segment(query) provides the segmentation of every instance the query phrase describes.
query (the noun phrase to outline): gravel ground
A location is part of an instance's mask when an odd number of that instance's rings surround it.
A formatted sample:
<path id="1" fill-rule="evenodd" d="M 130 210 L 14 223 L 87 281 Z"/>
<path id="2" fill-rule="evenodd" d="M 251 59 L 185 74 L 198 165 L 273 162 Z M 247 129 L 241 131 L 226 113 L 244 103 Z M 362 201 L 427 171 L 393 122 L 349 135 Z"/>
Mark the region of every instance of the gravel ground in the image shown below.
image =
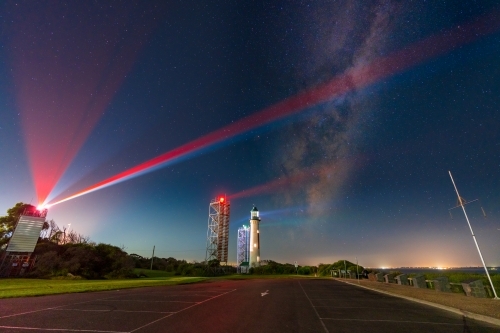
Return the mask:
<path id="1" fill-rule="evenodd" d="M 439 292 L 431 289 L 422 289 L 409 286 L 364 280 L 351 280 L 337 279 L 340 281 L 344 281 L 353 284 L 359 284 L 362 286 L 378 290 L 389 293 L 417 299 L 436 304 L 442 305 L 460 310 L 493 318 L 500 320 L 500 300 L 496 300 L 491 298 L 482 298 L 468 297 L 463 294 Z"/>

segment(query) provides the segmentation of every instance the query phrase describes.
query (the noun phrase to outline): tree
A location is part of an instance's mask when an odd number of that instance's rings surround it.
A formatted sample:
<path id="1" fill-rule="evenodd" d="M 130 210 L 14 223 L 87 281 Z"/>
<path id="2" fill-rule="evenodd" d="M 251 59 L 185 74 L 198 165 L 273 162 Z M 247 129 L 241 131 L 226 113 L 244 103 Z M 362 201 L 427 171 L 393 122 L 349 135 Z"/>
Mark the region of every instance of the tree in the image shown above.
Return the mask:
<path id="1" fill-rule="evenodd" d="M 208 266 L 214 268 L 220 267 L 220 261 L 217 259 L 213 259 L 208 261 Z"/>
<path id="2" fill-rule="evenodd" d="M 94 268 L 99 261 L 99 259 L 96 254 L 95 247 L 87 244 L 69 244 L 65 246 L 66 250 L 62 256 L 62 262 L 61 267 L 69 273 L 87 278 L 97 278 L 99 277 L 94 270 Z"/>
<path id="3" fill-rule="evenodd" d="M 94 247 L 96 255 L 98 258 L 97 262 L 94 263 L 93 270 L 100 276 L 119 277 L 123 277 L 131 275 L 134 267 L 134 263 L 132 258 L 127 255 L 128 254 L 118 247 L 107 244 L 100 243 Z"/>
<path id="4" fill-rule="evenodd" d="M 41 239 L 45 239 L 57 244 L 85 244 L 90 243 L 89 237 L 79 234 L 74 230 L 68 231 L 66 227 L 60 228 L 53 219 L 48 222 L 44 222 L 44 227 L 41 232 L 40 237 Z"/>
<path id="5" fill-rule="evenodd" d="M 8 243 L 10 239 L 21 214 L 25 211 L 26 208 L 31 209 L 36 209 L 35 207 L 29 204 L 27 204 L 20 202 L 13 207 L 7 210 L 7 216 L 0 217 L 0 249 L 4 247 Z"/>

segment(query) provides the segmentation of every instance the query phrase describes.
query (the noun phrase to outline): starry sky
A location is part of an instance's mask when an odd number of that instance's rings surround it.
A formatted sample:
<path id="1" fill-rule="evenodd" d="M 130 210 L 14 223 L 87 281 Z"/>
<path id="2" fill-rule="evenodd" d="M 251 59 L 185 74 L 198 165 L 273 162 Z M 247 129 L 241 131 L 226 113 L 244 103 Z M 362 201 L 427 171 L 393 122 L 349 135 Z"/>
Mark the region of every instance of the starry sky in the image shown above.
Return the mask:
<path id="1" fill-rule="evenodd" d="M 477 266 L 482 265 L 461 209 L 448 210 L 458 202 L 448 171 L 452 173 L 461 196 L 468 201 L 480 199 L 465 206 L 487 266 L 500 266 L 500 7 L 493 1 L 386 1 L 267 1 L 255 3 L 238 1 L 58 2 L 7 1 L 0 6 L 0 210 L 1 214 L 18 202 L 51 204 L 85 191 L 90 192 L 50 207 L 48 218 L 96 241 L 121 246 L 128 252 L 150 257 L 154 245 L 156 256 L 198 261 L 204 261 L 210 200 L 225 194 L 231 203 L 229 262 L 236 262 L 237 228 L 248 222 L 253 204 L 259 208 L 261 219 L 261 258 L 304 265 L 327 264 L 344 258 L 371 267 L 428 266 Z"/>

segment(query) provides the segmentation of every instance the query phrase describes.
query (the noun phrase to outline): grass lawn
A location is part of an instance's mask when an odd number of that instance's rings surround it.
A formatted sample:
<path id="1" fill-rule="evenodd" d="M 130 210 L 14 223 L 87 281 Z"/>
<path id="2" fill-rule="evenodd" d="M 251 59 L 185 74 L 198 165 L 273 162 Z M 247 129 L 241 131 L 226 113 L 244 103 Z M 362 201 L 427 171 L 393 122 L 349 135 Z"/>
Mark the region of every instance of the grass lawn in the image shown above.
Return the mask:
<path id="1" fill-rule="evenodd" d="M 169 277 L 159 277 L 128 279 L 104 280 L 80 280 L 58 279 L 0 279 L 0 298 L 5 298 L 47 295 L 69 293 L 100 291 L 152 286 L 171 285 L 193 283 L 206 280 L 208 278 L 198 277 Z"/>
<path id="2" fill-rule="evenodd" d="M 135 269 L 134 273 L 140 275 L 144 275 L 148 277 L 132 279 L 96 280 L 62 279 L 27 279 L 17 278 L 0 280 L 0 298 L 6 298 L 49 295 L 56 294 L 86 292 L 112 290 L 131 288 L 154 286 L 171 285 L 193 283 L 210 280 L 232 280 L 255 279 L 278 279 L 301 278 L 314 278 L 314 275 L 305 276 L 303 275 L 257 275 L 239 274 L 217 277 L 188 277 L 174 276 L 171 272 L 143 269 Z"/>
<path id="3" fill-rule="evenodd" d="M 170 277 L 174 277 L 174 272 L 168 272 L 159 270 L 139 269 L 137 268 L 133 270 L 135 275 L 142 276 L 144 275 L 149 278 Z"/>

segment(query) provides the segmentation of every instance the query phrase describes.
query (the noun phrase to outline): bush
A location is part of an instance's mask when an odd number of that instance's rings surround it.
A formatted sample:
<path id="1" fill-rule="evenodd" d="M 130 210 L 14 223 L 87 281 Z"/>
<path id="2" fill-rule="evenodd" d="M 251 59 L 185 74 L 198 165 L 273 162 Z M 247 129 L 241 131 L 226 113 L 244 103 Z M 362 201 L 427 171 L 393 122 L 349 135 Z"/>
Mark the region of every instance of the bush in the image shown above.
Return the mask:
<path id="1" fill-rule="evenodd" d="M 308 266 L 305 266 L 298 268 L 298 274 L 303 275 L 307 275 L 311 274 L 311 268 Z"/>
<path id="2" fill-rule="evenodd" d="M 250 267 L 249 274 L 267 275 L 282 274 L 294 274 L 296 273 L 294 265 L 288 264 L 281 264 L 271 260 L 269 260 L 267 265 L 260 266 L 254 267 Z"/>
<path id="3" fill-rule="evenodd" d="M 69 246 L 66 250 L 62 256 L 63 260 L 62 267 L 66 269 L 71 274 L 85 277 L 91 279 L 100 277 L 98 273 L 94 269 L 95 264 L 98 260 L 96 252 L 94 247 L 90 245 L 84 244 L 79 244 L 77 245 Z"/>
<path id="4" fill-rule="evenodd" d="M 346 268 L 352 272 L 350 273 L 356 273 L 356 269 L 360 275 L 363 270 L 364 270 L 364 267 L 360 265 L 356 265 L 356 263 L 353 263 L 347 260 L 345 260 L 345 264 L 344 265 L 344 260 L 340 260 L 332 264 L 319 264 L 318 269 L 318 275 L 321 276 L 330 276 L 331 274 L 331 270 L 345 270 Z"/>
<path id="5" fill-rule="evenodd" d="M 89 279 L 111 277 L 113 278 L 133 276 L 134 260 L 124 252 L 120 248 L 106 244 L 72 244 L 58 245 L 53 243 L 43 242 L 34 250 L 38 255 L 33 272 L 29 275 L 39 277 L 66 276 L 68 273 L 77 276 L 81 276 Z"/>
<path id="6" fill-rule="evenodd" d="M 30 276 L 39 277 L 47 277 L 56 275 L 60 269 L 61 264 L 61 260 L 56 251 L 50 251 L 45 253 L 38 257 L 36 263 L 34 271 L 31 272 Z"/>

